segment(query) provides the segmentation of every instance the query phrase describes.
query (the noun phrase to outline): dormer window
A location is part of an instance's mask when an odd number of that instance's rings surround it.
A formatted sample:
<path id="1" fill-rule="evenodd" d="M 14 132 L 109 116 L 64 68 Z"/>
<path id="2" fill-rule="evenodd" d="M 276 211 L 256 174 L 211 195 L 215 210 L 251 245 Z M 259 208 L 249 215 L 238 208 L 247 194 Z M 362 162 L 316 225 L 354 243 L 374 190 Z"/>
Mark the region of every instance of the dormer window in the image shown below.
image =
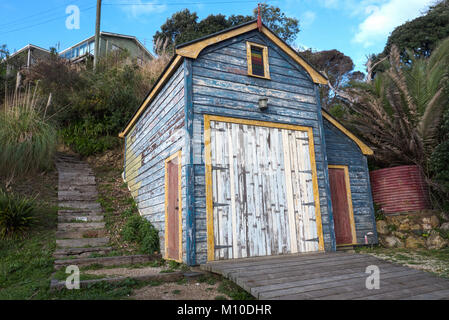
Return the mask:
<path id="1" fill-rule="evenodd" d="M 269 71 L 268 56 L 268 47 L 255 43 L 247 42 L 247 55 L 248 71 L 248 75 L 261 78 L 270 79 Z"/>

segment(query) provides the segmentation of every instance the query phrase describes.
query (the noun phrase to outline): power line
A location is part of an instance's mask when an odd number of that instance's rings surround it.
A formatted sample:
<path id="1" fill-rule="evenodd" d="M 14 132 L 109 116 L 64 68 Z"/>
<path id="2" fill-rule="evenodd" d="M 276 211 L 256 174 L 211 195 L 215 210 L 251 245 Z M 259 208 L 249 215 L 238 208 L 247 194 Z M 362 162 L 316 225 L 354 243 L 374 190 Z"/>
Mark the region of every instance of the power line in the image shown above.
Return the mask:
<path id="1" fill-rule="evenodd" d="M 6 34 L 14 32 L 20 31 L 48 23 L 62 18 L 64 18 L 68 15 L 64 15 L 62 16 L 58 16 L 44 21 L 16 29 L 10 30 L 4 32 L 0 32 L 1 35 Z M 81 11 L 88 11 L 96 7 L 95 5 L 93 6 L 88 7 L 81 9 L 79 10 Z"/>
<path id="2" fill-rule="evenodd" d="M 256 3 L 261 0 L 246 0 L 235 1 L 229 0 L 227 1 L 221 1 L 211 2 L 201 1 L 189 2 L 155 3 L 140 3 L 121 2 L 109 3 L 103 3 L 103 6 L 158 6 L 199 5 L 213 5 L 224 4 L 247 3 Z M 67 16 L 66 14 L 62 16 L 61 15 L 55 16 L 51 14 L 49 19 L 41 21 L 37 19 L 36 23 L 31 24 L 26 26 L 10 30 L 0 32 L 1 35 L 24 30 L 38 26 L 63 18 Z M 3 30 L 7 26 L 12 26 L 16 24 L 21 24 L 25 20 L 38 16 L 40 18 L 47 13 L 49 13 L 59 9 L 67 5 L 61 5 L 54 8 L 42 11 L 29 16 L 14 20 L 0 25 Z M 80 9 L 80 11 L 88 11 L 96 7 L 95 5 Z M 70 3 L 76 2 L 81 0 L 71 0 Z M 280 1 L 278 0 L 272 0 L 269 2 Z"/>
<path id="3" fill-rule="evenodd" d="M 75 2 L 79 2 L 81 0 L 71 0 L 66 2 L 66 4 L 58 6 L 53 8 L 38 12 L 34 14 L 27 16 L 14 20 L 9 21 L 5 23 L 0 24 L 0 27 L 2 27 L 19 24 L 26 20 L 30 20 L 29 19 L 34 17 L 39 16 L 39 18 L 42 18 L 42 15 L 47 15 L 45 14 L 61 9 L 59 8 L 67 7 L 67 5 L 72 4 Z"/>
<path id="4" fill-rule="evenodd" d="M 137 3 L 123 2 L 109 3 L 105 3 L 102 5 L 115 6 L 168 6 L 175 5 L 173 6 L 182 5 L 200 5 L 198 4 L 205 5 L 227 4 L 238 3 L 257 3 L 261 1 L 259 0 L 248 0 L 244 1 L 240 0 L 241 1 L 227 1 L 205 2 L 200 1 L 194 2 L 187 2 L 165 3 L 160 3 L 152 2 L 154 3 L 148 2 L 150 3 Z M 278 0 L 272 0 L 270 2 L 280 1 Z"/>

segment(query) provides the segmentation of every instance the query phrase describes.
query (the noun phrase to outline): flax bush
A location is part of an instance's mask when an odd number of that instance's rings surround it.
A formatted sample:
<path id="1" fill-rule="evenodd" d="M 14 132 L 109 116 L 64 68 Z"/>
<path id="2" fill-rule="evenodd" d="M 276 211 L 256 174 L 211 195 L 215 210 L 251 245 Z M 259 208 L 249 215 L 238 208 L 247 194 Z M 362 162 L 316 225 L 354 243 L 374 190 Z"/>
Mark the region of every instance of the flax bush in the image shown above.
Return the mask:
<path id="1" fill-rule="evenodd" d="M 0 190 L 0 239 L 5 239 L 18 238 L 22 237 L 31 226 L 35 220 L 34 215 L 35 208 L 36 208 L 34 200 L 17 196 Z"/>
<path id="2" fill-rule="evenodd" d="M 53 156 L 55 151 L 57 140 L 57 132 L 51 124 L 45 114 L 45 101 L 36 92 L 36 87 L 33 91 L 29 85 L 23 92 L 16 92 L 6 99 L 4 104 L 0 111 L 0 176 L 8 181 L 29 174 L 49 170 L 53 164 Z"/>

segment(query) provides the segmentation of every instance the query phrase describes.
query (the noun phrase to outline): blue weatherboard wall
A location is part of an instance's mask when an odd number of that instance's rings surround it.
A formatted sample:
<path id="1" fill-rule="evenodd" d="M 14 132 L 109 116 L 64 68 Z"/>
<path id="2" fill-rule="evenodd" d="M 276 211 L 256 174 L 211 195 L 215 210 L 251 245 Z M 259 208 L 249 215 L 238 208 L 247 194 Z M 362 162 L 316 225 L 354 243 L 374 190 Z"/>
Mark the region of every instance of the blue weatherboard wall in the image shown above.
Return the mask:
<path id="1" fill-rule="evenodd" d="M 182 212 L 183 220 L 182 224 L 184 232 L 186 223 L 186 215 L 188 202 L 186 200 L 186 165 L 185 118 L 185 106 L 186 100 L 184 95 L 185 83 L 184 64 L 181 64 L 148 107 L 132 129 L 126 136 L 126 161 L 124 171 L 125 178 L 138 206 L 139 212 L 153 224 L 159 231 L 161 249 L 164 254 L 165 228 L 165 159 L 176 152 L 182 150 L 182 189 Z M 185 260 L 185 233 L 183 232 L 183 255 Z"/>
<path id="2" fill-rule="evenodd" d="M 329 165 L 347 165 L 349 173 L 350 183 L 357 239 L 357 244 L 364 244 L 364 238 L 366 233 L 370 232 L 374 233 L 374 242 L 377 243 L 377 235 L 375 223 L 374 211 L 369 178 L 369 174 L 366 157 L 362 153 L 357 145 L 343 133 L 324 118 L 324 131 L 325 135 L 327 156 Z"/>
<path id="3" fill-rule="evenodd" d="M 204 149 L 204 118 L 205 114 L 306 126 L 313 128 L 318 183 L 325 251 L 336 250 L 329 182 L 327 165 L 348 165 L 350 178 L 357 238 L 358 243 L 363 244 L 365 234 L 370 231 L 375 233 L 375 243 L 377 238 L 366 157 L 352 140 L 322 117 L 317 85 L 311 80 L 307 72 L 265 36 L 257 31 L 252 31 L 205 48 L 196 59 L 184 58 L 181 64 L 168 80 L 125 138 L 125 163 L 124 176 L 141 213 L 158 229 L 163 253 L 165 237 L 165 159 L 177 151 L 182 150 L 182 243 L 183 261 L 191 265 L 206 263 L 207 257 L 206 199 Z M 270 80 L 247 76 L 246 40 L 268 46 Z M 258 100 L 262 97 L 268 97 L 268 110 L 259 111 Z"/>
<path id="4" fill-rule="evenodd" d="M 197 59 L 192 61 L 193 69 L 193 153 L 195 181 L 196 245 L 196 263 L 205 263 L 207 253 L 204 150 L 204 139 L 203 132 L 204 124 L 203 115 L 207 114 L 308 126 L 313 128 L 321 211 L 325 248 L 327 250 L 335 250 L 332 221 L 329 215 L 328 200 L 328 193 L 326 187 L 324 168 L 325 161 L 322 146 L 322 135 L 320 129 L 320 121 L 314 83 L 304 69 L 296 63 L 266 37 L 256 30 L 211 46 L 203 50 Z M 246 41 L 256 42 L 268 46 L 269 64 L 271 80 L 255 78 L 247 75 Z M 262 113 L 258 108 L 258 99 L 262 96 L 267 96 L 269 108 Z"/>

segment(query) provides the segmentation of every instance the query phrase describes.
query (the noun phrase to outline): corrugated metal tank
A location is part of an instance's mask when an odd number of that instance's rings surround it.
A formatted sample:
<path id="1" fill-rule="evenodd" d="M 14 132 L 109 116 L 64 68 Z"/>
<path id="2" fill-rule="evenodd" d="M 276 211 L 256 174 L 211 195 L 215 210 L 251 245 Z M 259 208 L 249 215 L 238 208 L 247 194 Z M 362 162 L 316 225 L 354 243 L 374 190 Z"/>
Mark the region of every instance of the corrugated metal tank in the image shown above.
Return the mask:
<path id="1" fill-rule="evenodd" d="M 430 209 L 429 191 L 423 175 L 420 171 L 419 167 L 414 165 L 408 165 L 376 170 L 370 172 L 370 177 L 372 188 L 373 199 L 376 204 L 380 205 L 385 214 L 400 212 L 406 212 Z"/>

